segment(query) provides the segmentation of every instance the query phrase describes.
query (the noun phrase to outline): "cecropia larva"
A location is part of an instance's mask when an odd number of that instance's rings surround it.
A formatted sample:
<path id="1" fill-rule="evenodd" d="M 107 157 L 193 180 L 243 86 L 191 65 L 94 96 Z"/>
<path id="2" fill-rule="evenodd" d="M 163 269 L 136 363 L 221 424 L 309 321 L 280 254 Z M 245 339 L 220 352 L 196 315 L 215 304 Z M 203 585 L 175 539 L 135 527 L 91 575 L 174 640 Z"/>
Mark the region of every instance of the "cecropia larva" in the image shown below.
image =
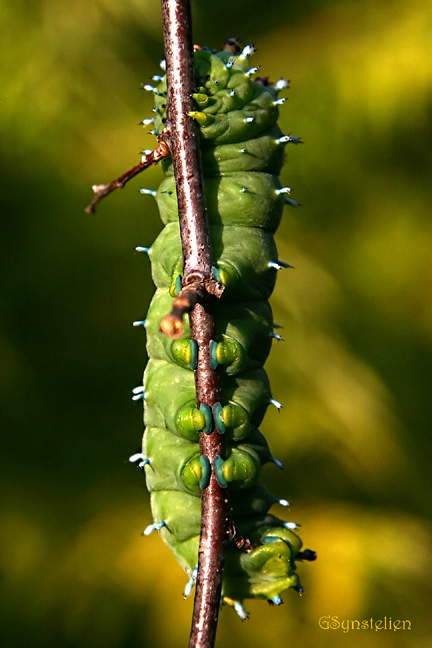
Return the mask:
<path id="1" fill-rule="evenodd" d="M 289 196 L 289 188 L 281 186 L 278 176 L 283 162 L 285 145 L 300 142 L 299 138 L 284 135 L 277 124 L 279 105 L 286 101 L 278 95 L 289 85 L 282 79 L 273 85 L 265 78 L 254 78 L 259 68 L 250 67 L 249 58 L 255 49 L 248 45 L 241 51 L 232 39 L 222 51 L 214 53 L 202 48 L 195 51 L 196 91 L 193 97 L 197 108 L 190 115 L 198 122 L 208 217 L 214 262 L 214 276 L 226 288 L 216 307 L 217 335 L 211 346 L 212 368 L 219 367 L 223 398 L 211 410 L 206 406 L 197 407 L 193 374 L 197 356 L 196 343 L 191 339 L 187 322 L 182 338 L 174 340 L 160 332 L 160 324 L 182 286 L 182 257 L 174 176 L 170 156 L 161 162 L 166 176 L 157 191 L 141 190 L 154 195 L 165 227 L 150 248 L 138 248 L 149 253 L 156 290 L 146 320 L 135 323 L 146 327 L 149 360 L 144 375 L 143 386 L 136 389 L 135 398 L 143 398 L 145 429 L 142 454 L 131 457 L 139 460 L 145 472 L 154 520 L 145 531 L 145 535 L 156 529 L 189 576 L 185 594 L 190 594 L 196 575 L 201 513 L 200 494 L 208 482 L 210 467 L 205 457 L 200 456 L 198 443 L 200 431 L 211 429 L 211 421 L 227 436 L 228 450 L 226 460 L 215 461 L 213 468 L 220 484 L 228 489 L 232 520 L 239 534 L 248 541 L 242 550 L 233 543 L 226 548 L 222 596 L 225 603 L 233 606 L 243 619 L 246 615 L 242 602 L 245 598 L 263 598 L 275 604 L 281 604 L 280 594 L 289 587 L 302 592 L 294 561 L 314 558 L 312 551 L 300 551 L 302 543 L 295 531 L 297 524 L 279 519 L 268 511 L 275 504 L 287 506 L 288 502 L 275 498 L 258 482 L 261 466 L 267 462 L 278 463 L 272 456 L 265 438 L 258 429 L 269 404 L 281 407 L 272 396 L 264 365 L 274 339 L 279 339 L 268 300 L 273 290 L 278 269 L 290 266 L 278 259 L 274 236 L 286 204 L 297 205 Z M 153 121 L 156 136 L 163 131 L 166 108 L 166 77 L 155 77 L 157 86 L 144 86 L 156 95 Z"/>

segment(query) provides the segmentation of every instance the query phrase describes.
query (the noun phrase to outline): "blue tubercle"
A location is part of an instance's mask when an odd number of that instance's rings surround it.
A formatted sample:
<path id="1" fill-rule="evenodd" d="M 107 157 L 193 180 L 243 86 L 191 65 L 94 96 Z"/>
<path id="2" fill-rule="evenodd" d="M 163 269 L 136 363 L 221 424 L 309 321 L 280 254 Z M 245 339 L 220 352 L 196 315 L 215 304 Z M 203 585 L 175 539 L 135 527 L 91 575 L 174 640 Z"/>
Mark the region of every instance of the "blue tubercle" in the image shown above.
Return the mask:
<path id="1" fill-rule="evenodd" d="M 178 296 L 182 288 L 182 277 L 179 273 L 179 275 L 177 275 L 175 282 L 175 288 L 174 286 L 176 296 Z"/>
<path id="2" fill-rule="evenodd" d="M 288 507 L 291 505 L 290 502 L 285 499 L 281 499 L 275 498 L 275 503 L 277 503 L 282 506 L 287 507 Z"/>
<path id="3" fill-rule="evenodd" d="M 129 457 L 129 462 L 134 463 L 137 461 L 142 460 L 143 460 L 144 457 L 142 453 L 135 453 Z"/>
<path id="4" fill-rule="evenodd" d="M 144 455 L 141 453 L 137 453 L 129 457 L 129 461 L 133 463 L 140 461 L 138 465 L 139 468 L 143 468 L 146 465 L 150 464 L 151 460 L 148 458 L 144 458 Z"/>
<path id="5" fill-rule="evenodd" d="M 156 197 L 157 193 L 155 190 L 145 188 L 141 188 L 139 192 L 143 195 L 149 195 L 153 197 Z"/>
<path id="6" fill-rule="evenodd" d="M 201 490 L 205 489 L 209 484 L 210 480 L 211 468 L 210 462 L 207 456 L 201 455 L 199 459 L 199 462 L 201 466 L 202 472 L 201 477 L 199 481 L 199 485 Z"/>
<path id="7" fill-rule="evenodd" d="M 248 58 L 250 56 L 256 51 L 256 49 L 253 44 L 247 44 L 243 49 L 239 56 L 240 59 Z"/>
<path id="8" fill-rule="evenodd" d="M 164 519 L 161 523 L 157 523 L 155 522 L 147 526 L 145 530 L 143 531 L 143 535 L 146 536 L 150 535 L 155 530 L 159 532 L 162 528 L 167 526 L 167 523 Z"/>
<path id="9" fill-rule="evenodd" d="M 198 572 L 198 567 L 195 567 L 191 575 L 191 577 L 187 583 L 183 592 L 184 598 L 187 598 L 191 594 L 197 578 Z"/>
<path id="10" fill-rule="evenodd" d="M 277 263 L 283 268 L 288 269 L 293 268 L 293 266 L 292 265 L 288 263 L 278 259 Z"/>
<path id="11" fill-rule="evenodd" d="M 282 266 L 277 262 L 271 261 L 269 262 L 268 263 L 268 267 L 269 267 L 276 270 L 280 270 Z"/>
<path id="12" fill-rule="evenodd" d="M 212 269 L 212 273 L 214 278 L 217 282 L 222 284 L 220 273 L 219 269 L 217 267 L 213 266 Z"/>
<path id="13" fill-rule="evenodd" d="M 133 395 L 132 400 L 134 401 L 141 400 L 141 399 L 145 400 L 146 396 L 145 389 L 143 385 L 142 385 L 135 387 L 132 391 Z"/>
<path id="14" fill-rule="evenodd" d="M 285 198 L 285 204 L 286 204 L 292 207 L 299 207 L 300 205 L 301 204 L 294 200 L 293 199 Z"/>
<path id="15" fill-rule="evenodd" d="M 278 341 L 284 341 L 284 339 L 279 335 L 272 332 L 269 334 L 271 335 L 269 336 Z"/>
<path id="16" fill-rule="evenodd" d="M 237 614 L 240 618 L 243 621 L 247 619 L 249 615 L 249 614 L 240 601 L 232 601 L 232 606 Z"/>
<path id="17" fill-rule="evenodd" d="M 148 324 L 148 320 L 137 320 L 131 323 L 135 327 L 142 327 L 146 328 Z"/>
<path id="18" fill-rule="evenodd" d="M 189 368 L 193 371 L 196 369 L 198 361 L 198 345 L 196 341 L 191 339 L 190 342 L 191 359 L 189 363 Z"/>
<path id="19" fill-rule="evenodd" d="M 217 359 L 216 352 L 218 344 L 215 340 L 210 340 L 209 346 L 210 358 L 210 369 L 215 370 L 219 364 Z"/>
<path id="20" fill-rule="evenodd" d="M 271 398 L 269 402 L 269 403 L 273 405 L 279 410 L 282 408 L 282 404 L 275 399 L 273 398 Z"/>
<path id="21" fill-rule="evenodd" d="M 281 91 L 287 88 L 288 88 L 289 82 L 288 80 L 282 78 L 278 80 L 274 86 L 274 87 L 277 91 Z"/>
<path id="22" fill-rule="evenodd" d="M 285 144 L 290 143 L 298 145 L 303 143 L 303 140 L 299 137 L 288 135 L 284 135 L 279 138 L 275 140 L 277 144 Z"/>
<path id="23" fill-rule="evenodd" d="M 271 460 L 278 468 L 283 469 L 283 465 L 282 462 L 275 458 L 276 457 L 271 457 Z"/>
<path id="24" fill-rule="evenodd" d="M 201 403 L 200 407 L 199 408 L 202 413 L 204 416 L 205 420 L 205 424 L 202 431 L 206 434 L 210 434 L 212 431 L 212 420 L 211 409 L 209 405 L 205 403 Z"/>
<path id="25" fill-rule="evenodd" d="M 224 434 L 226 430 L 226 426 L 223 420 L 222 415 L 223 408 L 220 402 L 214 404 L 212 410 L 213 411 L 213 415 L 216 428 L 220 434 Z"/>
<path id="26" fill-rule="evenodd" d="M 254 74 L 259 71 L 259 67 L 258 66 L 254 66 L 245 73 L 245 74 L 247 77 L 251 77 Z"/>
<path id="27" fill-rule="evenodd" d="M 227 488 L 228 483 L 223 474 L 223 467 L 224 461 L 218 454 L 213 460 L 213 468 L 217 481 L 221 488 Z"/>

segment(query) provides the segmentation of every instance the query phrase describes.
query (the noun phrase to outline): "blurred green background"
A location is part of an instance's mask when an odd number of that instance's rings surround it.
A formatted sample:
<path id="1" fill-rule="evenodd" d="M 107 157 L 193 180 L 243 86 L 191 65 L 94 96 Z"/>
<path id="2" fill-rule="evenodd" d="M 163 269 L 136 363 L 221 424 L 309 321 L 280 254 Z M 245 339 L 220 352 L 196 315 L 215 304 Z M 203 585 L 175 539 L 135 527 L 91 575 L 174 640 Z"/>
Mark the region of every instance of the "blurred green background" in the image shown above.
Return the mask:
<path id="1" fill-rule="evenodd" d="M 318 551 L 318 562 L 299 566 L 306 594 L 285 593 L 283 608 L 271 608 L 262 602 L 246 602 L 252 618 L 243 624 L 229 608 L 222 611 L 217 642 L 218 646 L 300 645 L 304 648 L 353 646 L 430 647 L 431 570 L 430 545 L 432 385 L 432 285 L 430 197 L 432 145 L 432 4 L 427 0 L 262 2 L 194 1 L 194 41 L 218 47 L 232 34 L 259 47 L 253 62 L 275 81 L 282 75 L 293 80 L 288 102 L 281 110 L 282 129 L 305 139 L 304 147 L 290 146 L 282 178 L 303 206 L 287 210 L 277 236 L 280 257 L 296 267 L 281 273 L 272 303 L 285 340 L 273 351 L 267 365 L 275 397 L 285 405 L 280 415 L 270 410 L 262 428 L 285 471 L 265 467 L 262 478 L 274 493 L 295 503 L 288 517 L 301 523 L 305 545 Z M 133 252 L 136 245 L 150 245 L 161 227 L 153 200 L 138 194 L 140 186 L 157 187 L 162 173 L 155 167 L 104 202 L 93 217 L 83 213 L 94 183 L 109 181 L 138 161 L 140 149 L 153 148 L 154 138 L 136 124 L 151 113 L 151 97 L 138 88 L 154 74 L 163 55 L 160 10 L 157 0 L 78 0 L 70 2 L 16 0 L 1 6 L 2 47 L 0 120 L 2 190 L 0 379 L 2 423 L 1 482 L 2 598 L 0 626 L 2 646 L 116 647 L 149 646 L 176 648 L 187 646 L 192 601 L 183 602 L 184 575 L 158 537 L 139 536 L 151 519 L 143 477 L 126 459 L 140 448 L 142 410 L 129 399 L 145 365 L 145 334 L 130 323 L 144 316 L 153 290 L 147 259 Z M 322 616 L 342 619 L 390 618 L 411 620 L 411 631 L 325 631 L 318 626 Z"/>

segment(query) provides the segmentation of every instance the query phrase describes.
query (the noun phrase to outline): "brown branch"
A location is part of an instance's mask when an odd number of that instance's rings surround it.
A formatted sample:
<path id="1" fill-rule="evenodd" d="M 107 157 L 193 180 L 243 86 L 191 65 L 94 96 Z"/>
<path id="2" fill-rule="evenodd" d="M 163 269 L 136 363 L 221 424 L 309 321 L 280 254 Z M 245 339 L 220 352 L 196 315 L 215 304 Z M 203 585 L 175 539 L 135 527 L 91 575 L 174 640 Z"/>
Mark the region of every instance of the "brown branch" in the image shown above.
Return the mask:
<path id="1" fill-rule="evenodd" d="M 194 90 L 194 70 L 189 0 L 162 0 L 165 50 L 168 86 L 166 128 L 164 138 L 171 151 L 176 181 L 181 236 L 184 259 L 184 284 L 211 278 L 212 269 L 210 240 L 206 220 L 204 191 L 203 187 L 197 129 L 194 122 L 187 113 L 194 109 L 192 94 Z"/>
<path id="2" fill-rule="evenodd" d="M 221 598 L 224 548 L 228 537 L 228 504 L 226 490 L 220 487 L 212 470 L 209 486 L 201 492 L 201 531 L 198 560 L 198 571 L 189 648 L 213 648 L 215 639 Z M 197 341 L 199 347 L 198 364 L 196 372 L 197 403 L 206 403 L 211 406 L 220 401 L 220 394 L 217 374 L 209 368 L 210 358 L 209 343 L 214 337 L 214 318 L 210 305 L 197 304 L 190 318 L 191 330 L 191 337 Z M 207 456 L 212 466 L 215 456 L 225 457 L 225 439 L 214 429 L 210 435 L 200 433 L 200 454 Z"/>
<path id="3" fill-rule="evenodd" d="M 167 68 L 167 119 L 164 137 L 171 151 L 176 182 L 184 265 L 183 291 L 187 291 L 188 286 L 198 285 L 201 289 L 186 293 L 193 301 L 186 300 L 186 311 L 196 297 L 196 302 L 190 314 L 191 337 L 198 343 L 198 364 L 195 374 L 197 404 L 206 403 L 211 406 L 220 400 L 220 390 L 217 372 L 210 368 L 209 342 L 215 338 L 215 320 L 211 309 L 215 298 L 207 294 L 207 288 L 212 281 L 212 255 L 205 206 L 197 131 L 194 122 L 187 114 L 193 109 L 192 96 L 194 85 L 193 54 L 189 0 L 162 0 L 165 52 Z M 189 648 L 210 648 L 214 645 L 220 604 L 224 545 L 227 538 L 227 507 L 226 492 L 221 488 L 212 471 L 209 486 L 202 491 L 202 515 L 195 600 Z M 200 452 L 212 462 L 216 455 L 225 457 L 225 439 L 214 429 L 210 435 L 200 434 Z"/>
<path id="4" fill-rule="evenodd" d="M 103 198 L 117 188 L 123 188 L 127 182 L 142 171 L 152 165 L 158 162 L 169 154 L 169 149 L 165 142 L 160 141 L 156 149 L 142 158 L 141 162 L 136 165 L 108 184 L 103 185 L 93 185 L 92 190 L 96 194 L 85 210 L 89 214 L 95 213 L 95 206 Z"/>

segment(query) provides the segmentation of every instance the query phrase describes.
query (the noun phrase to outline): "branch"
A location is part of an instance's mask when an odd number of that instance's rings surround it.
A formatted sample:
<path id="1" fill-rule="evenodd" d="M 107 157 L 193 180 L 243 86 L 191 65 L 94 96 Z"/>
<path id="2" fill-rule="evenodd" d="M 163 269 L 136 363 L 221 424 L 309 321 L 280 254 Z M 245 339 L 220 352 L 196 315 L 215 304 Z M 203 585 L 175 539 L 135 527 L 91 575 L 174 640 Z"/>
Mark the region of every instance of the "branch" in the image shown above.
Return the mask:
<path id="1" fill-rule="evenodd" d="M 159 143 L 156 149 L 143 157 L 140 163 L 139 163 L 110 183 L 105 185 L 93 185 L 92 190 L 96 194 L 85 210 L 89 214 L 95 213 L 95 206 L 103 198 L 117 188 L 123 188 L 126 183 L 131 179 L 149 166 L 158 162 L 169 154 L 169 150 L 165 142 L 159 142 Z"/>
<path id="2" fill-rule="evenodd" d="M 162 0 L 162 7 L 168 91 L 166 129 L 163 136 L 171 152 L 176 182 L 184 265 L 183 289 L 178 297 L 188 297 L 181 306 L 184 312 L 193 307 L 190 316 L 191 337 L 198 343 L 198 364 L 195 374 L 197 404 L 206 403 L 211 406 L 220 400 L 220 389 L 217 373 L 210 368 L 209 340 L 215 339 L 215 319 L 211 309 L 215 298 L 210 296 L 207 289 L 212 280 L 212 255 L 205 206 L 197 131 L 194 122 L 187 114 L 193 109 L 192 96 L 194 89 L 193 56 L 189 0 Z M 227 507 L 226 492 L 221 488 L 212 472 L 209 486 L 202 491 L 202 515 L 195 600 L 189 648 L 211 648 L 214 644 L 221 596 L 223 552 L 227 534 Z M 211 465 L 215 456 L 225 457 L 225 445 L 223 437 L 214 428 L 212 434 L 200 434 L 200 453 L 208 457 Z M 195 288 L 187 293 L 188 286 Z"/>

